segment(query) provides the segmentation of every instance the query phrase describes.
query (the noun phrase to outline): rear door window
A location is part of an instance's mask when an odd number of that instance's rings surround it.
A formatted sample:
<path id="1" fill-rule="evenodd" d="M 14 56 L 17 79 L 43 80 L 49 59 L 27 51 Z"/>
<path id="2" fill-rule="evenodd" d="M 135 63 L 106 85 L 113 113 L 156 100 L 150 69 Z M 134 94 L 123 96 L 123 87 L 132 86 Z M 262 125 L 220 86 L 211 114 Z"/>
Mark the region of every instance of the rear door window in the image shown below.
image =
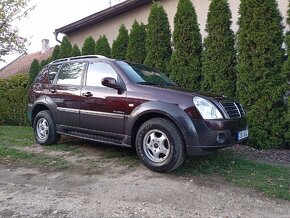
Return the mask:
<path id="1" fill-rule="evenodd" d="M 61 66 L 61 64 L 57 64 L 59 65 L 53 65 L 49 68 L 48 72 L 49 82 L 52 83 L 55 77 Z"/>
<path id="2" fill-rule="evenodd" d="M 58 77 L 56 82 L 57 84 L 66 85 L 81 85 L 82 80 L 82 76 L 85 68 L 86 63 L 82 62 L 77 62 L 73 63 L 69 63 L 63 64 L 58 74 Z"/>

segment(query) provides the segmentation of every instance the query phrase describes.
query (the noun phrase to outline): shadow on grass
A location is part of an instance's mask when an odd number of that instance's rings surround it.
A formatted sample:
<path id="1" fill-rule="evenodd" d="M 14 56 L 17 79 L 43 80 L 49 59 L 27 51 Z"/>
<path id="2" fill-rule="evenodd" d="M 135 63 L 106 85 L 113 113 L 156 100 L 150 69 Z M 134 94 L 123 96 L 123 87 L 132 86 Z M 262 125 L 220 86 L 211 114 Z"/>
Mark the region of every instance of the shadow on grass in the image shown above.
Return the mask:
<path id="1" fill-rule="evenodd" d="M 174 171 L 174 174 L 179 175 L 197 175 L 206 174 L 214 176 L 219 176 L 224 178 L 225 180 L 243 187 L 255 188 L 257 190 L 262 192 L 271 197 L 278 197 L 283 199 L 290 200 L 290 169 L 286 167 L 276 166 L 254 162 L 255 161 L 246 160 L 241 157 L 234 154 L 229 151 L 222 151 L 216 155 L 208 157 L 193 158 L 189 158 L 181 167 Z"/>

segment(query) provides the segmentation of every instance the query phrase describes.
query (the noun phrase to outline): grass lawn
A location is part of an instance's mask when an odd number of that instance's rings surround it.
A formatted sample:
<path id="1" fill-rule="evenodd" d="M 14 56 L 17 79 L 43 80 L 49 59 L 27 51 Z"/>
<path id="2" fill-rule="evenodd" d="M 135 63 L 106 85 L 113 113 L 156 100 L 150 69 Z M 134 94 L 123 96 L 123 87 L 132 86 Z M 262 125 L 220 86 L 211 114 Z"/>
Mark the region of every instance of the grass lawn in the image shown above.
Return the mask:
<path id="1" fill-rule="evenodd" d="M 184 164 L 172 173 L 173 175 L 184 176 L 197 176 L 206 174 L 213 177 L 223 178 L 224 180 L 242 187 L 253 188 L 271 197 L 275 197 L 290 200 L 290 168 L 259 163 L 254 161 L 247 160 L 229 151 L 223 151 L 216 155 L 208 157 L 198 158 L 188 158 Z M 64 159 L 49 157 L 39 154 L 34 154 L 18 150 L 17 147 L 23 147 L 31 145 L 35 143 L 32 130 L 30 127 L 22 127 L 0 126 L 0 160 L 7 159 L 13 161 L 25 161 L 37 166 L 51 166 L 55 168 L 64 168 L 68 166 L 68 164 Z M 119 148 L 113 148 L 105 152 L 104 158 L 108 159 L 113 158 L 118 160 L 130 166 L 134 166 L 138 164 L 135 153 L 125 151 Z M 62 150 L 66 151 L 75 152 L 74 142 L 69 141 L 55 146 L 48 147 L 48 149 Z"/>

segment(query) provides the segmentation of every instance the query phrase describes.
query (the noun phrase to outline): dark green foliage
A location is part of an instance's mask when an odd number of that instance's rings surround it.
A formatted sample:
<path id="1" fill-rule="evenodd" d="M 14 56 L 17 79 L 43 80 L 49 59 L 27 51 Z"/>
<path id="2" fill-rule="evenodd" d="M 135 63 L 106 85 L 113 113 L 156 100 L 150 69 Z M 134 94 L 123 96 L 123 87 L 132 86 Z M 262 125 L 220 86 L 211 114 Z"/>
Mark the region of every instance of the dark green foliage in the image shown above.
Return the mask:
<path id="1" fill-rule="evenodd" d="M 284 85 L 286 79 L 282 72 L 283 56 L 284 52 L 282 48 L 283 38 L 283 28 L 281 23 L 282 19 L 276 0 L 242 0 L 240 7 L 240 17 L 239 22 L 240 28 L 238 32 L 238 42 L 237 91 L 240 100 L 246 109 L 250 134 L 249 142 L 253 146 L 260 148 L 268 148 L 281 147 L 285 145 L 284 135 L 285 131 L 284 121 L 286 109 L 283 100 Z"/>
<path id="2" fill-rule="evenodd" d="M 49 64 L 52 60 L 52 58 L 47 58 L 49 59 L 42 60 L 40 64 L 40 69 L 42 69 L 45 65 Z"/>
<path id="3" fill-rule="evenodd" d="M 156 68 L 162 72 L 166 74 L 168 67 L 172 52 L 171 45 L 171 35 L 169 23 L 167 15 L 163 7 L 157 3 L 153 3 L 148 20 L 147 30 L 146 45 L 146 52 L 147 54 L 144 63 L 152 67 Z"/>
<path id="4" fill-rule="evenodd" d="M 56 60 L 59 59 L 60 47 L 59 45 L 56 45 L 54 48 L 52 55 L 52 60 Z"/>
<path id="5" fill-rule="evenodd" d="M 143 63 L 146 57 L 146 50 L 145 46 L 146 40 L 146 26 L 142 23 L 140 24 L 135 20 L 132 26 L 132 28 L 130 33 L 128 46 L 126 58 L 128 60 L 139 63 Z"/>
<path id="6" fill-rule="evenodd" d="M 72 49 L 72 53 L 71 55 L 72 57 L 81 56 L 82 55 L 80 50 L 76 44 L 75 43 Z"/>
<path id="7" fill-rule="evenodd" d="M 96 43 L 95 50 L 95 54 L 100 55 L 107 56 L 105 57 L 110 57 L 111 55 L 111 49 L 107 38 L 104 34 L 103 36 L 100 36 Z"/>
<path id="8" fill-rule="evenodd" d="M 29 72 L 28 87 L 32 84 L 34 80 L 41 68 L 41 67 L 38 60 L 36 59 L 34 59 L 31 64 Z"/>
<path id="9" fill-rule="evenodd" d="M 222 94 L 231 97 L 235 97 L 236 81 L 236 62 L 235 39 L 234 33 L 231 29 L 231 13 L 228 2 L 227 0 L 212 0 L 210 5 L 208 14 L 206 30 L 208 34 L 204 41 L 204 48 L 203 54 L 202 61 L 203 59 L 202 73 L 203 77 L 202 88 L 205 91 Z"/>
<path id="10" fill-rule="evenodd" d="M 27 90 L 28 78 L 28 74 L 18 74 L 6 79 L 0 79 L 0 124 L 13 125 L 24 125 L 28 124 L 26 111 L 27 105 Z"/>
<path id="11" fill-rule="evenodd" d="M 60 46 L 59 58 L 67 58 L 71 56 L 72 49 L 72 45 L 71 45 L 70 41 L 69 41 L 67 36 L 64 36 L 62 42 Z"/>
<path id="12" fill-rule="evenodd" d="M 284 64 L 283 68 L 284 76 L 286 76 L 286 81 L 287 79 L 288 85 L 286 82 L 286 88 L 284 89 L 290 91 L 290 32 L 289 30 L 286 34 L 285 38 L 285 42 L 287 50 L 287 59 Z M 290 95 L 288 98 L 288 103 L 287 105 L 288 109 L 286 114 L 285 125 L 286 130 L 285 135 L 286 143 L 288 143 L 287 146 L 290 147 L 290 107 Z M 290 26 L 290 0 L 289 2 L 287 14 L 287 22 L 289 28 Z"/>
<path id="13" fill-rule="evenodd" d="M 126 57 L 127 50 L 129 37 L 128 32 L 128 31 L 123 23 L 120 27 L 119 32 L 119 33 L 116 40 L 114 40 L 112 47 L 112 51 L 111 56 L 112 58 L 117 59 L 124 60 Z"/>
<path id="14" fill-rule="evenodd" d="M 182 87 L 191 89 L 196 90 L 200 90 L 201 74 L 201 61 L 202 43 L 200 31 L 198 24 L 197 17 L 193 4 L 190 0 L 180 0 L 178 5 L 177 12 L 174 19 L 174 31 L 173 35 L 174 47 L 175 48 L 170 62 L 170 77 L 175 81 Z"/>
<path id="15" fill-rule="evenodd" d="M 85 55 L 94 55 L 95 53 L 95 41 L 92 36 L 89 36 L 85 41 L 82 48 L 82 54 Z"/>

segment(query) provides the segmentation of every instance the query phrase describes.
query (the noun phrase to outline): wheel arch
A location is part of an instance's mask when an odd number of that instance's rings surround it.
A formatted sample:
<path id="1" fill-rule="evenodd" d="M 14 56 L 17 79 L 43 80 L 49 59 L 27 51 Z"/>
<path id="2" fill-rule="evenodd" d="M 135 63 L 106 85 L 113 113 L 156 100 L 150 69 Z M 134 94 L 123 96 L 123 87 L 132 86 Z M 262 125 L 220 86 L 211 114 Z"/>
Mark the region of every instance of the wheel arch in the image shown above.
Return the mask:
<path id="1" fill-rule="evenodd" d="M 57 107 L 56 106 L 52 99 L 45 96 L 43 96 L 36 100 L 33 107 L 31 111 L 31 125 L 33 125 L 34 120 L 36 116 L 39 112 L 44 110 L 48 110 L 52 113 L 54 121 L 56 121 L 55 110 L 52 109 Z"/>
<path id="2" fill-rule="evenodd" d="M 138 107 L 133 111 L 128 119 L 127 123 L 126 134 L 131 136 L 131 144 L 133 148 L 135 145 L 135 141 L 138 130 L 143 123 L 150 119 L 160 117 L 168 120 L 172 122 L 176 126 L 178 130 L 181 134 L 183 142 L 187 146 L 188 131 L 188 126 L 184 124 L 184 121 L 190 119 L 188 115 L 177 105 L 164 102 L 156 101 L 158 102 L 148 102 L 143 104 Z M 180 122 L 181 119 L 183 122 Z"/>

